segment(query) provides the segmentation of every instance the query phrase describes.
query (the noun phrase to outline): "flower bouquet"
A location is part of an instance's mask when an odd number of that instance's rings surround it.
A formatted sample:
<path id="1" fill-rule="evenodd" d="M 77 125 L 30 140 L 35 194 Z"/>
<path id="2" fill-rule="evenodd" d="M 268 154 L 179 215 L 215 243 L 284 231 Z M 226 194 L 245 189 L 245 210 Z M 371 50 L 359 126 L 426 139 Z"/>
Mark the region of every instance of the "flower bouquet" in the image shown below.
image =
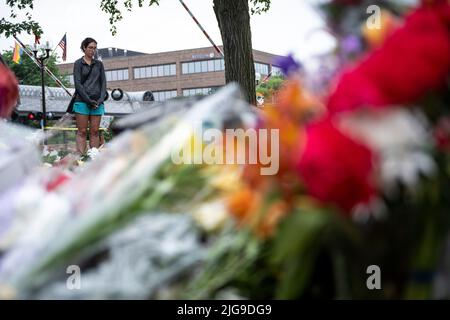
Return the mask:
<path id="1" fill-rule="evenodd" d="M 258 174 L 258 165 L 246 165 L 237 191 L 224 195 L 228 210 L 235 218 L 239 231 L 233 236 L 224 237 L 217 242 L 206 264 L 206 268 L 191 285 L 185 296 L 200 298 L 219 297 L 230 290 L 245 298 L 262 299 L 326 298 L 333 299 L 408 299 L 449 298 L 449 290 L 442 289 L 449 273 L 441 264 L 448 260 L 447 241 L 450 224 L 448 188 L 450 184 L 447 119 L 450 87 L 448 80 L 450 72 L 450 3 L 439 1 L 426 1 L 405 16 L 403 23 L 393 26 L 388 18 L 375 45 L 364 31 L 357 35 L 370 44 L 346 68 L 341 66 L 336 80 L 329 84 L 329 94 L 323 99 L 314 99 L 303 83 L 309 83 L 301 77 L 291 57 L 281 63 L 288 79 L 276 98 L 276 105 L 260 112 L 259 128 L 275 128 L 280 130 L 280 169 L 276 176 L 262 176 Z M 335 1 L 344 10 L 353 4 Z"/>
<path id="2" fill-rule="evenodd" d="M 107 150 L 98 156 L 94 161 L 87 163 L 82 171 L 52 193 L 53 204 L 43 204 L 34 208 L 35 220 L 28 225 L 28 229 L 3 256 L 0 262 L 0 281 L 2 285 L 14 288 L 19 295 L 25 295 L 42 286 L 56 275 L 60 275 L 69 264 L 79 261 L 90 254 L 93 247 L 108 236 L 124 227 L 139 215 L 151 212 L 185 212 L 214 195 L 216 187 L 209 182 L 213 177 L 211 169 L 206 169 L 202 163 L 177 164 L 174 160 L 181 149 L 185 149 L 188 160 L 200 158 L 204 148 L 203 137 L 196 135 L 203 128 L 222 130 L 226 121 L 246 122 L 245 117 L 253 117 L 250 108 L 238 98 L 240 94 L 237 86 L 231 85 L 208 98 L 200 101 L 189 110 L 182 114 L 178 113 L 166 116 L 156 124 L 144 125 L 134 130 L 124 132 L 111 142 Z"/>

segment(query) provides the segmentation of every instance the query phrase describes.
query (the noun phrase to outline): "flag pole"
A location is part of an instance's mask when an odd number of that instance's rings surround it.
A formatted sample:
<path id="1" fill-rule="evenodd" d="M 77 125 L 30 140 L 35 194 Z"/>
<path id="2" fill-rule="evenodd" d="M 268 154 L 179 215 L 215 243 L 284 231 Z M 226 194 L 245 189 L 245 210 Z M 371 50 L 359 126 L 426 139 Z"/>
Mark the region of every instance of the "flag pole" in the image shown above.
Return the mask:
<path id="1" fill-rule="evenodd" d="M 72 93 L 68 90 L 56 76 L 44 65 L 44 69 L 49 76 L 63 89 L 64 89 L 67 94 L 71 97 L 72 97 Z M 40 65 L 36 60 L 34 56 L 31 52 L 16 36 L 17 35 L 13 35 L 14 38 L 19 44 L 23 49 L 29 58 L 30 57 L 33 62 L 40 67 Z"/>
<path id="2" fill-rule="evenodd" d="M 264 83 L 268 81 L 272 74 L 272 71 L 270 71 L 268 75 L 263 79 L 262 83 Z"/>
<path id="3" fill-rule="evenodd" d="M 182 5 L 186 10 L 197 25 L 201 30 L 218 53 L 223 57 L 224 57 L 224 55 L 223 53 L 213 41 L 204 29 L 199 22 L 192 13 L 186 5 L 182 0 L 179 0 Z"/>

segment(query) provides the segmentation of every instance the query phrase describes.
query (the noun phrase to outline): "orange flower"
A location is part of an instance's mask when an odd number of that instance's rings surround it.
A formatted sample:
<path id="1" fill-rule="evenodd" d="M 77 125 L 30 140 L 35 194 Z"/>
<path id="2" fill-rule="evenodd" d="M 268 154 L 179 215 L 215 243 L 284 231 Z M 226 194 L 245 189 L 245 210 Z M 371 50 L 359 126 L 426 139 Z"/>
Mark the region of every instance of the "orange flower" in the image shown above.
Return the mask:
<path id="1" fill-rule="evenodd" d="M 249 222 L 252 212 L 256 211 L 260 206 L 262 198 L 260 194 L 252 190 L 246 186 L 240 190 L 233 193 L 225 199 L 226 205 L 228 209 L 233 216 L 237 221 L 239 225 L 245 224 Z"/>
<path id="2" fill-rule="evenodd" d="M 277 106 L 283 114 L 284 113 L 291 118 L 296 124 L 299 121 L 303 122 L 303 121 L 324 108 L 321 103 L 302 87 L 300 81 L 297 79 L 292 79 L 287 81 L 283 88 L 279 92 L 277 96 Z"/>
<path id="3" fill-rule="evenodd" d="M 266 194 L 263 192 L 251 190 L 248 186 L 241 190 L 227 197 L 225 201 L 228 209 L 237 222 L 240 227 L 246 226 L 255 232 L 255 234 L 263 238 L 270 237 L 275 231 L 279 221 L 289 212 L 289 206 L 283 200 L 279 199 L 268 203 L 262 200 L 267 199 Z"/>
<path id="4" fill-rule="evenodd" d="M 254 226 L 254 229 L 257 235 L 263 238 L 266 238 L 272 236 L 276 230 L 278 224 L 283 217 L 286 216 L 289 211 L 289 209 L 285 202 L 278 200 L 270 205 L 262 214 L 261 219 L 257 220 Z"/>

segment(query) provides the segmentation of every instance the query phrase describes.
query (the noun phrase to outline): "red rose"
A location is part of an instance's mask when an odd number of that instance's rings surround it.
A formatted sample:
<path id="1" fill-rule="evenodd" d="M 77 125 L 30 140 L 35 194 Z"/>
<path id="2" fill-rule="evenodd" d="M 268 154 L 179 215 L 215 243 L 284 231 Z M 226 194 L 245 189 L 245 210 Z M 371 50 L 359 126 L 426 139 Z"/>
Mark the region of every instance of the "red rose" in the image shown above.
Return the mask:
<path id="1" fill-rule="evenodd" d="M 361 203 L 368 203 L 376 192 L 372 179 L 372 173 L 373 167 L 372 163 L 373 157 L 371 150 L 346 136 L 333 125 L 330 119 L 325 119 L 310 126 L 307 130 L 306 143 L 297 166 L 297 170 L 301 179 L 310 195 L 323 203 L 336 205 L 348 214 L 354 206 Z"/>
<path id="2" fill-rule="evenodd" d="M 405 104 L 417 101 L 428 92 L 439 90 L 444 86 L 450 70 L 450 3 L 437 1 L 432 5 L 424 6 L 418 9 L 406 18 L 404 26 L 393 32 L 379 49 L 372 52 L 357 66 L 352 70 L 345 72 L 340 79 L 336 88 L 329 98 L 328 107 L 331 112 L 350 110 L 363 106 L 385 106 L 395 104 Z"/>
<path id="3" fill-rule="evenodd" d="M 438 122 L 435 128 L 433 133 L 437 147 L 440 151 L 445 152 L 450 152 L 450 117 L 442 117 Z"/>
<path id="4" fill-rule="evenodd" d="M 7 118 L 11 113 L 17 102 L 19 94 L 18 88 L 18 84 L 17 80 L 15 76 L 7 67 L 0 63 L 0 118 Z"/>

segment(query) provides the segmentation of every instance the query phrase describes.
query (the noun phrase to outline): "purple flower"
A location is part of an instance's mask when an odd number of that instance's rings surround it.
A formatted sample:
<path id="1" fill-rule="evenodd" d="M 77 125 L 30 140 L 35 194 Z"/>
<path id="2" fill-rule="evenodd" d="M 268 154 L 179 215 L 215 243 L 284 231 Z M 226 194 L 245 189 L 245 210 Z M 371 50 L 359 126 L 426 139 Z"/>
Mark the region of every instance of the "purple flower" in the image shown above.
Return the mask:
<path id="1" fill-rule="evenodd" d="M 298 71 L 301 67 L 300 63 L 297 62 L 292 55 L 293 54 L 290 54 L 286 57 L 282 57 L 274 59 L 273 64 L 274 65 L 279 67 L 287 77 L 290 74 Z"/>
<path id="2" fill-rule="evenodd" d="M 360 52 L 362 49 L 361 43 L 359 37 L 355 35 L 349 35 L 342 40 L 341 44 L 343 53 L 347 55 L 354 53 Z"/>

